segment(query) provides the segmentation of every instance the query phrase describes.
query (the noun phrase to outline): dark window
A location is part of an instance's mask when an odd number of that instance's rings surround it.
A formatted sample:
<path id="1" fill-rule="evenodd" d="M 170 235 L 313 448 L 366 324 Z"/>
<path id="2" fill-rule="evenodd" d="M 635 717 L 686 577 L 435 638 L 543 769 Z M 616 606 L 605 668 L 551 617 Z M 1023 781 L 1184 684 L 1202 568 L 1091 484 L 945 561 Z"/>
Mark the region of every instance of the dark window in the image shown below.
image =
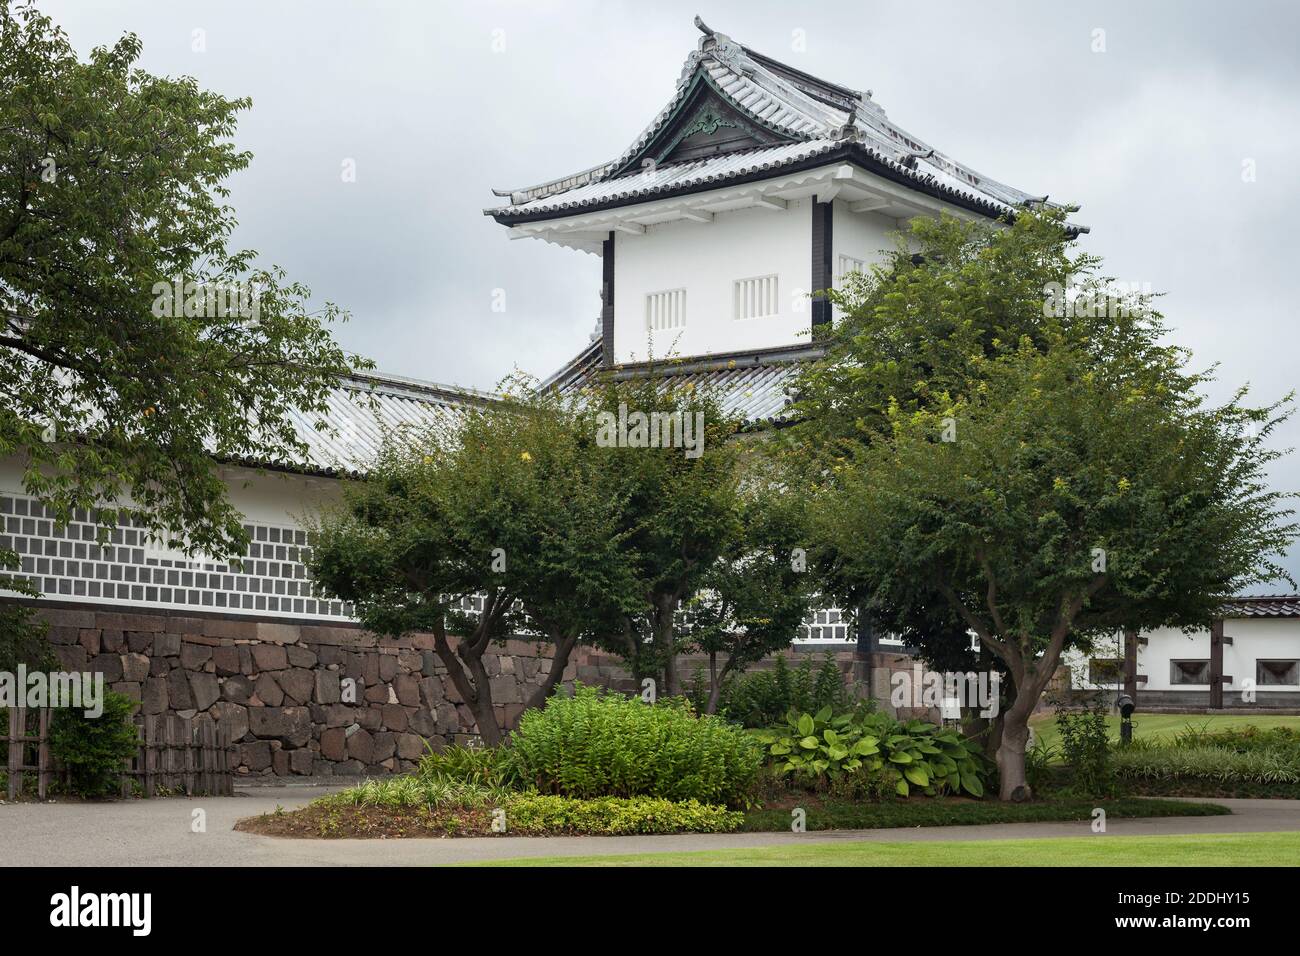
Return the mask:
<path id="1" fill-rule="evenodd" d="M 1170 662 L 1171 672 L 1170 683 L 1176 685 L 1208 685 L 1210 681 L 1210 664 L 1208 660 L 1175 660 Z"/>
<path id="2" fill-rule="evenodd" d="M 1095 684 L 1116 684 L 1122 681 L 1124 663 L 1122 659 L 1089 659 L 1089 682 Z"/>
<path id="3" fill-rule="evenodd" d="M 1300 685 L 1300 660 L 1256 660 L 1256 685 L 1261 686 L 1272 685 L 1293 686 Z"/>

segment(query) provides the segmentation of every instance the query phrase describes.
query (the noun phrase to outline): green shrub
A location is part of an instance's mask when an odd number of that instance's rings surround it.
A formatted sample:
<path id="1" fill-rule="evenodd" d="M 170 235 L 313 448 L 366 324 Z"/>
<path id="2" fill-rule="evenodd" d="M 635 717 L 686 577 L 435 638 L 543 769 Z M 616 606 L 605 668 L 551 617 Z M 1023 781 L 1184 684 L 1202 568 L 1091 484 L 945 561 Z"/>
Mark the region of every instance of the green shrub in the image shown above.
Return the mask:
<path id="1" fill-rule="evenodd" d="M 638 700 L 579 685 L 572 697 L 554 696 L 543 709 L 526 712 L 511 739 L 509 753 L 523 785 L 535 787 L 541 793 L 575 797 L 646 796 L 740 806 L 750 803 L 762 758 L 758 746 L 745 732 L 715 717 L 698 716 L 680 701 L 648 705 Z"/>
<path id="2" fill-rule="evenodd" d="M 513 797 L 506 806 L 507 832 L 531 834 L 570 833 L 598 835 L 732 832 L 739 828 L 744 819 L 744 813 L 692 800 L 678 801 L 650 797 L 577 799 L 553 795 L 521 794 Z"/>
<path id="3" fill-rule="evenodd" d="M 802 712 L 815 712 L 827 706 L 839 711 L 851 707 L 854 695 L 833 655 L 828 653 L 815 672 L 812 656 L 804 655 L 797 666 L 791 670 L 784 655 L 776 656 L 772 669 L 755 671 L 727 680 L 720 699 L 719 713 L 750 728 L 770 727 L 782 723 L 786 714 L 792 709 Z"/>
<path id="4" fill-rule="evenodd" d="M 902 797 L 910 796 L 914 788 L 933 797 L 949 791 L 982 797 L 992 768 L 977 744 L 954 731 L 916 720 L 900 722 L 883 713 L 862 708 L 836 716 L 829 706 L 814 714 L 790 712 L 784 729 L 764 732 L 758 739 L 766 746 L 768 763 L 797 784 L 830 791 L 844 798 L 879 797 L 891 791 Z"/>
<path id="5" fill-rule="evenodd" d="M 1111 747 L 1105 709 L 1098 707 L 1083 711 L 1058 711 L 1055 720 L 1060 736 L 1061 755 L 1071 771 L 1070 790 L 1082 796 L 1103 797 L 1114 795 L 1116 788 L 1115 778 L 1111 768 Z"/>
<path id="6" fill-rule="evenodd" d="M 1210 731 L 1208 723 L 1199 727 L 1187 726 L 1174 737 L 1174 745 L 1180 747 L 1216 747 L 1239 753 L 1270 751 L 1290 751 L 1300 754 L 1300 730 L 1281 726 L 1263 729 L 1253 726 L 1231 729 Z"/>
<path id="7" fill-rule="evenodd" d="M 105 692 L 102 713 L 98 718 L 87 718 L 81 710 L 62 708 L 54 710 L 50 725 L 50 755 L 67 770 L 70 792 L 75 795 L 91 798 L 113 795 L 119 791 L 124 763 L 136 753 L 138 746 L 138 733 L 130 718 L 138 704 L 124 693 Z"/>
<path id="8" fill-rule="evenodd" d="M 518 772 L 507 749 L 502 747 L 492 748 L 483 747 L 473 748 L 453 744 L 440 752 L 429 751 L 421 760 L 416 772 L 419 777 L 431 780 L 444 780 L 471 783 L 492 788 L 504 789 L 514 786 L 518 780 Z"/>

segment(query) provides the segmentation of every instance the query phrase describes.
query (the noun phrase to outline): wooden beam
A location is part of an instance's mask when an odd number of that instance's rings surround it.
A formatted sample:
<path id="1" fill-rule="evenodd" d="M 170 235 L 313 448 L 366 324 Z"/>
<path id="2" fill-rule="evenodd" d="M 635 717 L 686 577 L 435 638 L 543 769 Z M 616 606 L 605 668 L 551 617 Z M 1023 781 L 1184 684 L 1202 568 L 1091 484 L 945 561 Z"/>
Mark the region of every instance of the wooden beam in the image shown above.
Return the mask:
<path id="1" fill-rule="evenodd" d="M 646 230 L 646 226 L 633 222 L 621 222 L 611 226 L 614 230 L 630 234 L 643 234 Z"/>
<path id="2" fill-rule="evenodd" d="M 1135 630 L 1125 630 L 1123 638 L 1124 642 L 1123 667 L 1123 680 L 1124 692 L 1130 696 L 1136 704 L 1138 679 L 1137 674 L 1138 636 Z"/>
<path id="3" fill-rule="evenodd" d="M 788 208 L 788 202 L 782 199 L 758 195 L 750 197 L 752 206 L 772 210 L 784 210 Z"/>
<path id="4" fill-rule="evenodd" d="M 1222 709 L 1223 705 L 1223 632 L 1224 624 L 1223 619 L 1217 619 L 1212 622 L 1210 633 L 1210 709 Z"/>

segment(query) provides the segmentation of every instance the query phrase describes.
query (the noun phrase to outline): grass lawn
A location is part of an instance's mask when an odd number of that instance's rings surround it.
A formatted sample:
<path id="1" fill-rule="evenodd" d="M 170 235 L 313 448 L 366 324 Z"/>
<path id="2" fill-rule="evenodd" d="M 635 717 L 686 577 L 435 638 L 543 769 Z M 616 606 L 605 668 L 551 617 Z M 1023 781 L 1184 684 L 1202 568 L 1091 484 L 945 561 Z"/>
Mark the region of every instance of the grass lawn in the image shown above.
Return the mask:
<path id="1" fill-rule="evenodd" d="M 480 864 L 488 866 L 800 866 L 855 867 L 903 866 L 921 867 L 996 866 L 1300 866 L 1300 832 L 1279 833 L 1223 834 L 1140 837 L 1094 836 L 1090 837 L 993 841 L 859 842 L 841 842 L 711 851 L 600 856 L 525 858 Z"/>
<path id="2" fill-rule="evenodd" d="M 1133 718 L 1134 737 L 1160 737 L 1171 738 L 1188 726 L 1198 729 L 1205 727 L 1212 731 L 1239 729 L 1250 726 L 1262 729 L 1281 726 L 1300 730 L 1300 716 L 1238 715 L 1174 714 L 1144 714 L 1139 711 Z M 1060 741 L 1054 717 L 1050 714 L 1032 718 L 1030 724 L 1037 739 L 1041 739 L 1051 746 L 1058 746 Z M 1108 715 L 1107 722 L 1113 739 L 1119 740 L 1119 715 Z"/>

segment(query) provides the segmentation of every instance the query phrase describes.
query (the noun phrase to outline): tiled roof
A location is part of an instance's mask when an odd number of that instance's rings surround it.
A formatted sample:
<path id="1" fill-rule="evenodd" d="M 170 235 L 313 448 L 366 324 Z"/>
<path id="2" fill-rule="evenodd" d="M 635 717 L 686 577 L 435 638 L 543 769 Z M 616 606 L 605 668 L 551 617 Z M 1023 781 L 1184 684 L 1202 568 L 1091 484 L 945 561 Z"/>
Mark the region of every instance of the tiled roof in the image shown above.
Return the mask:
<path id="1" fill-rule="evenodd" d="M 671 361 L 654 364 L 636 363 L 612 367 L 608 373 L 617 378 L 632 378 L 652 373 L 661 377 L 665 387 L 692 384 L 697 388 L 708 389 L 717 399 L 725 415 L 738 415 L 749 427 L 780 421 L 790 401 L 786 390 L 804 364 L 821 356 L 821 349 L 805 344 L 760 351 L 729 353 L 682 361 Z M 580 389 L 600 373 L 600 341 L 591 344 L 543 385 L 568 393 Z"/>
<path id="2" fill-rule="evenodd" d="M 1223 604 L 1223 616 L 1229 618 L 1260 617 L 1300 617 L 1300 594 L 1281 595 L 1235 596 Z"/>
<path id="3" fill-rule="evenodd" d="M 611 162 L 531 188 L 495 191 L 510 198 L 510 205 L 485 211 L 503 221 L 532 216 L 541 217 L 606 203 L 683 190 L 703 182 L 721 182 L 768 169 L 774 170 L 845 147 L 862 163 L 889 171 L 902 183 L 993 215 L 1043 199 L 990 178 L 954 160 L 892 122 L 871 95 L 821 80 L 741 45 L 724 34 L 709 29 L 697 19 L 696 24 L 705 35 L 686 60 L 673 98 L 622 154 Z M 645 171 L 625 168 L 672 119 L 694 85 L 704 81 L 748 119 L 794 142 Z"/>
<path id="4" fill-rule="evenodd" d="M 377 456 L 387 435 L 400 428 L 423 427 L 444 422 L 467 408 L 494 400 L 494 396 L 472 389 L 446 386 L 393 376 L 355 374 L 344 380 L 328 399 L 328 410 L 322 417 L 293 410 L 289 414 L 299 438 L 307 447 L 306 455 L 293 460 L 261 461 L 239 459 L 232 463 L 331 476 L 351 476 L 360 474 Z M 318 430 L 315 423 L 322 418 L 331 427 L 327 430 Z"/>

